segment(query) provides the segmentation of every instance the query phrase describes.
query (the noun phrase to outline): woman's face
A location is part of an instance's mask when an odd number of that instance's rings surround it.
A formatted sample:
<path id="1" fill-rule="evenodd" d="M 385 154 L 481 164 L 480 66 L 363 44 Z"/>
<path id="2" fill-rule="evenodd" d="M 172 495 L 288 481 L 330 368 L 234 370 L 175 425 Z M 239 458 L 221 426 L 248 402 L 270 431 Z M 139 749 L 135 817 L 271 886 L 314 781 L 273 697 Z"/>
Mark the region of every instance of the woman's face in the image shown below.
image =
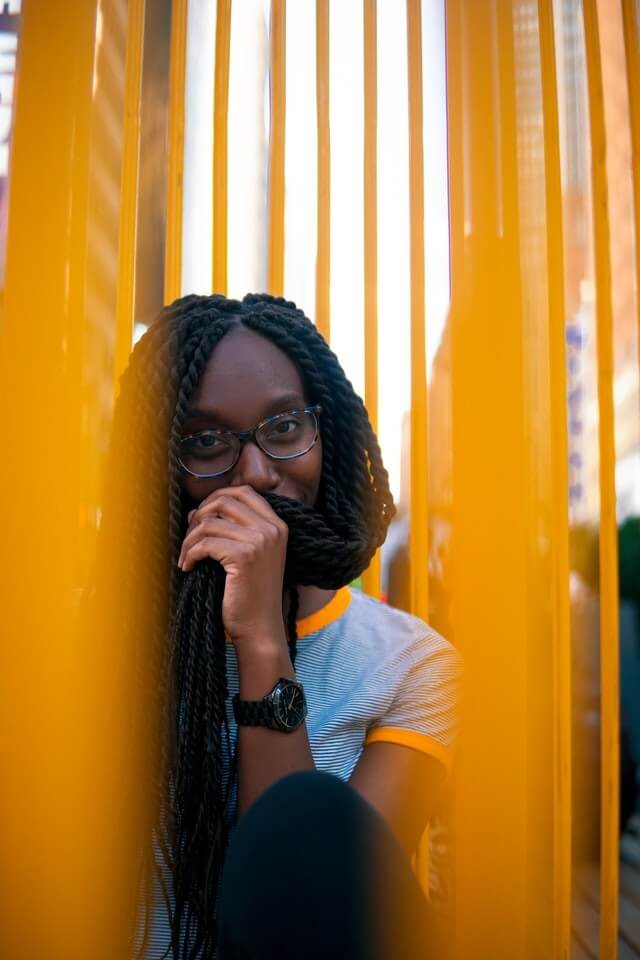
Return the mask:
<path id="1" fill-rule="evenodd" d="M 310 406 L 300 374 L 291 359 L 268 339 L 245 327 L 240 326 L 231 330 L 216 347 L 210 357 L 201 379 L 191 398 L 189 414 L 184 425 L 184 435 L 205 429 L 250 430 L 270 415 Z M 322 466 L 322 445 L 320 438 L 306 454 L 291 460 L 273 460 L 252 441 L 244 443 L 238 461 L 230 471 L 215 479 L 200 479 L 187 475 L 182 476 L 183 491 L 194 504 L 198 504 L 215 490 L 224 487 L 248 484 L 259 493 L 272 493 L 288 497 L 310 506 L 315 505 L 319 490 Z"/>

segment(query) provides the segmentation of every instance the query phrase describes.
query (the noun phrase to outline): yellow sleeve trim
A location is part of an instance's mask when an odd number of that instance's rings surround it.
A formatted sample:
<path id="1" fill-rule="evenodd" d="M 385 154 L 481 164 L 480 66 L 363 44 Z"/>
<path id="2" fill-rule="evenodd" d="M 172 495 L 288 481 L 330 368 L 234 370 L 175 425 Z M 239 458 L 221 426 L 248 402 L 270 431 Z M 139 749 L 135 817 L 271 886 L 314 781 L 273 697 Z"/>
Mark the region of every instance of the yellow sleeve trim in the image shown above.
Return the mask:
<path id="1" fill-rule="evenodd" d="M 450 750 L 432 737 L 400 728 L 390 727 L 373 727 L 366 736 L 365 746 L 378 742 L 393 743 L 407 747 L 429 755 L 443 763 L 450 774 L 452 763 L 452 755 Z"/>

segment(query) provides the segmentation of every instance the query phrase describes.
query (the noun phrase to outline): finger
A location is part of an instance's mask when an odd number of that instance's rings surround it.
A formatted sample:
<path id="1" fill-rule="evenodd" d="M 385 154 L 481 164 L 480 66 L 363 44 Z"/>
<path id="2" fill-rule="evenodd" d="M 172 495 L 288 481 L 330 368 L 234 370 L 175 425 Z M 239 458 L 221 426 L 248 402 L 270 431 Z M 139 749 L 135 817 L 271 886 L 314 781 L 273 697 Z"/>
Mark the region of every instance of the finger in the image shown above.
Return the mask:
<path id="1" fill-rule="evenodd" d="M 198 513 L 198 508 L 195 508 L 188 512 L 187 519 L 187 530 L 185 536 L 190 532 L 198 525 L 204 515 Z M 219 515 L 214 513 L 213 515 L 215 516 Z"/>
<path id="2" fill-rule="evenodd" d="M 248 485 L 237 486 L 220 488 L 212 492 L 199 506 L 199 510 L 210 504 L 215 504 L 218 499 L 222 497 L 229 498 L 243 504 L 270 522 L 278 526 L 283 523 L 264 498 Z"/>
<path id="3" fill-rule="evenodd" d="M 185 553 L 181 566 L 184 573 L 188 572 L 200 561 L 206 558 L 210 558 L 219 561 L 226 570 L 230 563 L 253 559 L 256 554 L 256 549 L 253 544 L 246 542 L 241 542 L 218 537 L 205 537 L 192 545 Z"/>
<path id="4" fill-rule="evenodd" d="M 187 550 L 195 543 L 208 536 L 215 536 L 233 540 L 252 542 L 255 538 L 256 530 L 218 517 L 209 516 L 201 518 L 186 535 L 181 546 L 180 554 L 178 560 L 179 566 Z"/>
<path id="5" fill-rule="evenodd" d="M 194 516 L 193 522 L 205 516 L 219 515 L 245 526 L 264 529 L 264 523 L 269 524 L 269 528 L 274 528 L 282 534 L 288 530 L 287 525 L 278 517 L 265 500 L 249 488 L 243 488 L 237 487 L 217 491 L 198 508 Z M 246 496 L 246 490 L 251 490 L 253 497 Z"/>

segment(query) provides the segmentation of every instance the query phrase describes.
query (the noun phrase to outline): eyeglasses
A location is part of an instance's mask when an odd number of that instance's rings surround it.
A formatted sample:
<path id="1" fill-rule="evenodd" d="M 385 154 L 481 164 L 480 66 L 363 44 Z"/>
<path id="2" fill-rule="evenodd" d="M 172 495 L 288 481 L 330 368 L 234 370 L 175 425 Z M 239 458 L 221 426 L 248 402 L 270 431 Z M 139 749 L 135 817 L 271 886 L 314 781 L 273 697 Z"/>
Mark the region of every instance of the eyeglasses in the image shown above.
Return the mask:
<path id="1" fill-rule="evenodd" d="M 188 474 L 199 479 L 209 479 L 221 476 L 231 470 L 239 459 L 243 444 L 250 440 L 254 441 L 263 452 L 274 460 L 289 460 L 303 456 L 316 444 L 319 435 L 317 418 L 322 409 L 320 405 L 294 410 L 268 417 L 251 430 L 239 431 L 208 429 L 181 438 L 178 460 L 179 467 Z"/>

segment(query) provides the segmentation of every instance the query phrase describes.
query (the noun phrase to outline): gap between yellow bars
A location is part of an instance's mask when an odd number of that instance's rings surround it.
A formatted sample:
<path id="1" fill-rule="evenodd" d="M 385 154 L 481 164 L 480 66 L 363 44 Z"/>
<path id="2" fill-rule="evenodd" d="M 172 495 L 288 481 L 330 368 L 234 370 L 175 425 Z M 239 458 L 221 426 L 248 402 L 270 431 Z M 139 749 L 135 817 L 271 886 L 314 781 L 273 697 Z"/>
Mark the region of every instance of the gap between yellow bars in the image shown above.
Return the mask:
<path id="1" fill-rule="evenodd" d="M 378 430 L 378 342 L 377 257 L 377 25 L 376 0 L 363 0 L 364 74 L 364 335 L 365 367 L 365 403 L 374 432 Z M 368 568 L 363 575 L 363 589 L 368 594 L 380 599 L 381 589 L 380 551 L 376 551 Z"/>
<path id="2" fill-rule="evenodd" d="M 326 341 L 330 342 L 330 125 L 329 114 L 330 92 L 329 61 L 329 0 L 316 0 L 316 89 L 317 111 L 317 250 L 316 273 L 316 326 Z"/>
<path id="3" fill-rule="evenodd" d="M 184 111 L 187 18 L 188 0 L 173 0 L 171 18 L 168 148 L 167 199 L 165 241 L 165 265 L 164 298 L 166 304 L 181 295 L 182 249 L 183 182 L 184 168 Z"/>
<path id="4" fill-rule="evenodd" d="M 619 687 L 618 570 L 615 482 L 615 444 L 613 390 L 613 320 L 611 294 L 610 244 L 606 166 L 606 144 L 599 30 L 596 0 L 583 0 L 583 6 L 590 121 L 597 339 L 600 464 L 600 563 L 601 780 L 600 960 L 616 960 L 618 932 L 619 852 Z"/>
<path id="5" fill-rule="evenodd" d="M 270 30 L 271 67 L 270 71 L 271 113 L 269 156 L 269 235 L 268 258 L 268 289 L 271 294 L 282 296 L 284 287 L 284 174 L 285 150 L 286 82 L 285 62 L 286 50 L 286 0 L 272 0 Z"/>
<path id="6" fill-rule="evenodd" d="M 413 613 L 425 621 L 429 619 L 428 600 L 428 501 L 427 476 L 427 380 L 425 342 L 424 190 L 421 13 L 420 0 L 407 0 L 407 44 L 408 66 L 410 227 L 411 299 L 411 457 L 409 567 L 411 608 Z"/>
<path id="7" fill-rule="evenodd" d="M 214 91 L 214 144 L 213 167 L 213 213 L 212 290 L 218 293 L 226 294 L 228 281 L 228 113 L 230 54 L 231 0 L 217 0 Z"/>
<path id="8" fill-rule="evenodd" d="M 133 342 L 138 193 L 142 70 L 145 10 L 145 0 L 129 0 L 127 19 L 127 40 L 125 74 L 123 142 L 118 251 L 118 261 L 114 369 L 116 386 L 127 364 Z"/>
<path id="9" fill-rule="evenodd" d="M 553 853 L 554 858 L 553 931 L 554 957 L 558 960 L 570 960 L 571 942 L 571 650 L 569 591 L 568 480 L 568 449 L 565 338 L 564 264 L 562 199 L 556 65 L 552 0 L 538 0 L 545 156 L 547 267 L 551 419 L 552 492 L 551 507 L 552 512 L 553 628 L 554 696 L 553 821 L 554 832 Z"/>

